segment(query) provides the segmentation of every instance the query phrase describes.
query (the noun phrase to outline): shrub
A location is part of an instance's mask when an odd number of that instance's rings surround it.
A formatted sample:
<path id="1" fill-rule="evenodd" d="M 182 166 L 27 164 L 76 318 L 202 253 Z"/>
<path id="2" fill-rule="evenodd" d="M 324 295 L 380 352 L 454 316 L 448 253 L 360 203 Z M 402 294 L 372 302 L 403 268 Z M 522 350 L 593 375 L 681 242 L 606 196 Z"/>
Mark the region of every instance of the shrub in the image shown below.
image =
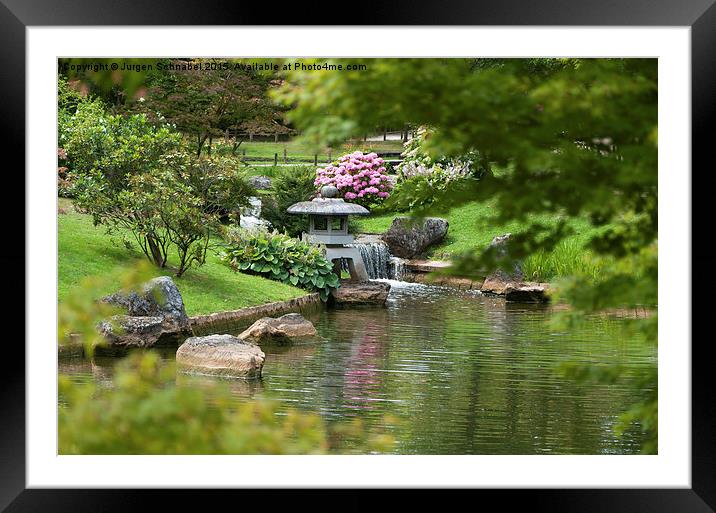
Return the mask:
<path id="1" fill-rule="evenodd" d="M 237 401 L 226 384 L 215 382 L 196 384 L 193 377 L 177 376 L 174 363 L 165 363 L 156 351 L 134 353 L 119 361 L 114 372 L 113 387 L 99 386 L 94 383 L 78 383 L 69 376 L 60 375 L 58 381 L 59 402 L 58 415 L 58 452 L 63 455 L 138 454 L 172 455 L 179 454 L 263 454 L 268 455 L 354 453 L 375 453 L 391 451 L 396 441 L 388 430 L 395 420 L 387 416 L 377 427 L 368 429 L 360 420 L 325 423 L 316 413 L 302 412 L 291 408 L 279 410 L 279 403 L 266 400 Z"/>
<path id="2" fill-rule="evenodd" d="M 233 270 L 263 275 L 269 278 L 319 293 L 322 300 L 326 301 L 331 288 L 339 288 L 339 278 L 333 271 L 333 265 L 324 256 L 320 249 L 308 243 L 275 231 L 271 232 L 263 230 L 247 230 L 234 228 L 226 231 L 226 247 L 219 257 Z"/>
<path id="3" fill-rule="evenodd" d="M 76 384 L 66 376 L 59 376 L 59 394 L 63 402 L 58 411 L 59 454 L 299 454 L 324 453 L 328 450 L 325 428 L 318 415 L 293 412 L 278 416 L 275 404 L 256 401 L 234 404 L 227 388 L 219 386 L 200 387 L 175 384 L 176 372 L 173 365 L 163 365 L 157 352 L 134 353 L 119 363 L 112 388 Z"/>
<path id="4" fill-rule="evenodd" d="M 444 157 L 434 158 L 425 149 L 426 141 L 430 138 L 431 130 L 422 126 L 418 131 L 418 136 L 405 143 L 405 150 L 401 155 L 405 158 L 397 167 L 398 181 L 389 205 L 394 210 L 403 211 L 428 207 L 437 199 L 445 196 L 449 191 L 460 188 L 465 180 L 477 180 L 492 172 L 489 165 L 479 152 L 473 151 L 458 157 Z"/>
<path id="5" fill-rule="evenodd" d="M 262 208 L 262 217 L 271 223 L 273 228 L 294 237 L 298 236 L 308 227 L 308 215 L 287 214 L 286 209 L 291 205 L 298 202 L 310 200 L 316 193 L 314 182 L 315 178 L 315 171 L 309 166 L 299 166 L 295 167 L 284 167 L 277 171 L 272 179 L 270 194 L 264 197 Z"/>
<path id="6" fill-rule="evenodd" d="M 173 153 L 161 158 L 158 167 L 143 173 L 128 176 L 124 188 L 116 189 L 104 173 L 94 170 L 77 178 L 73 188 L 76 194 L 76 207 L 92 215 L 94 224 L 105 226 L 108 233 L 121 236 L 129 246 L 127 235 L 131 234 L 147 258 L 158 267 L 165 268 L 172 248 L 178 257 L 176 276 L 180 276 L 192 266 L 199 266 L 204 263 L 212 231 L 218 228 L 218 223 L 222 215 L 229 214 L 248 204 L 248 197 L 256 192 L 242 173 L 226 169 L 212 159 L 194 159 L 182 153 Z"/>
<path id="7" fill-rule="evenodd" d="M 58 80 L 58 91 L 57 100 L 58 112 L 62 112 L 72 114 L 76 111 L 77 105 L 84 101 L 85 101 L 86 95 L 82 93 L 70 84 L 66 79 L 59 77 Z"/>
<path id="8" fill-rule="evenodd" d="M 366 206 L 371 206 L 381 202 L 390 196 L 392 185 L 388 178 L 382 159 L 374 153 L 364 154 L 359 151 L 342 156 L 336 164 L 330 164 L 326 167 L 318 169 L 314 184 L 318 187 L 326 185 L 335 185 L 344 199 Z"/>
<path id="9" fill-rule="evenodd" d="M 66 165 L 71 176 L 80 176 L 89 174 L 94 170 L 102 173 L 108 185 L 119 190 L 126 185 L 129 176 L 146 172 L 158 166 L 161 156 L 179 147 L 180 135 L 167 125 L 156 127 L 143 114 L 127 116 L 107 114 L 100 100 L 87 98 L 77 104 L 74 112 L 62 110 L 58 118 L 59 146 L 66 151 Z"/>
<path id="10" fill-rule="evenodd" d="M 178 152 L 165 155 L 160 160 L 160 165 L 168 168 L 183 177 L 194 193 L 202 201 L 202 210 L 208 213 L 237 219 L 242 208 L 249 205 L 249 197 L 257 195 L 257 191 L 251 184 L 246 173 L 236 167 L 235 160 L 223 157 L 193 157 L 184 152 Z"/>

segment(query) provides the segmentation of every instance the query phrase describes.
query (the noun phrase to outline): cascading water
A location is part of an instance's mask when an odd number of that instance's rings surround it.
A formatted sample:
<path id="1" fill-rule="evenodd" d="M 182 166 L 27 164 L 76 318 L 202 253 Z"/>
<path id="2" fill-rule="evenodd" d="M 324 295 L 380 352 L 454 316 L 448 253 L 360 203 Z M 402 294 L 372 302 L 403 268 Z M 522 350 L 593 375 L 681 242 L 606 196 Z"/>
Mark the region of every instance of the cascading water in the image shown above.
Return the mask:
<path id="1" fill-rule="evenodd" d="M 387 245 L 381 242 L 371 242 L 369 243 L 360 243 L 350 244 L 349 246 L 358 248 L 364 263 L 367 272 L 370 279 L 386 279 L 390 278 L 389 273 L 389 262 L 391 257 Z"/>
<path id="2" fill-rule="evenodd" d="M 376 237 L 366 236 L 362 236 L 354 243 L 349 246 L 358 248 L 370 279 L 387 279 L 402 280 L 404 275 L 405 265 L 405 260 L 400 258 L 391 256 L 388 247 L 383 241 Z M 342 269 L 348 271 L 347 262 L 342 262 Z"/>
<path id="3" fill-rule="evenodd" d="M 269 223 L 260 217 L 261 215 L 262 202 L 260 198 L 256 197 L 249 197 L 249 206 L 243 209 L 240 216 L 240 227 L 250 229 L 258 227 L 268 227 Z"/>
<path id="4" fill-rule="evenodd" d="M 390 279 L 401 281 L 404 281 L 405 276 L 406 264 L 407 260 L 402 258 L 391 256 L 389 260 Z"/>

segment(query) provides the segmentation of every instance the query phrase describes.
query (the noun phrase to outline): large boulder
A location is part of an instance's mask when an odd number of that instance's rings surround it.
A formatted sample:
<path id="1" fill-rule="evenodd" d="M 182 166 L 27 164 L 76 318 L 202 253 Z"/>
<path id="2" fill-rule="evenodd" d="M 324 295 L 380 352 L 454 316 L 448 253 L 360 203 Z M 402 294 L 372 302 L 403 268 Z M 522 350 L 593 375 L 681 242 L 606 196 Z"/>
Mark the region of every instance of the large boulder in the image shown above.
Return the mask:
<path id="1" fill-rule="evenodd" d="M 103 298 L 104 302 L 124 308 L 129 316 L 148 317 L 157 316 L 163 319 L 165 329 L 176 328 L 178 331 L 189 327 L 189 319 L 186 313 L 182 297 L 177 287 L 171 278 L 167 276 L 161 276 L 151 280 L 144 285 L 140 293 L 133 291 L 127 294 L 117 293 Z"/>
<path id="2" fill-rule="evenodd" d="M 192 333 L 189 321 L 180 292 L 171 278 L 166 276 L 151 279 L 139 292 L 135 291 L 128 293 L 116 293 L 101 299 L 105 302 L 123 308 L 128 314 L 114 317 L 112 322 L 104 322 L 100 324 L 100 330 L 111 346 L 130 347 L 150 347 L 161 341 L 173 341 Z"/>
<path id="3" fill-rule="evenodd" d="M 147 316 L 143 317 L 137 316 L 118 315 L 113 317 L 110 321 L 104 321 L 100 323 L 99 330 L 111 347 L 138 348 L 153 347 L 165 334 L 162 317 L 154 316 Z"/>
<path id="4" fill-rule="evenodd" d="M 383 239 L 389 247 L 390 253 L 394 256 L 402 258 L 413 258 L 422 253 L 431 245 L 439 242 L 444 238 L 447 233 L 449 225 L 448 221 L 444 219 L 431 217 L 425 218 L 421 222 L 405 217 L 396 217 L 387 232 L 383 234 Z"/>
<path id="5" fill-rule="evenodd" d="M 494 237 L 490 243 L 490 247 L 494 248 L 496 260 L 500 262 L 504 268 L 509 269 L 509 272 L 498 270 L 493 273 L 496 278 L 503 281 L 520 281 L 524 278 L 520 262 L 512 257 L 509 250 L 509 241 L 511 237 L 511 233 L 507 233 L 503 235 Z"/>
<path id="6" fill-rule="evenodd" d="M 374 281 L 357 283 L 343 282 L 340 287 L 331 291 L 333 301 L 338 304 L 385 304 L 391 288 L 389 283 Z"/>
<path id="7" fill-rule="evenodd" d="M 290 313 L 277 318 L 265 317 L 258 320 L 238 336 L 241 339 L 256 344 L 267 342 L 282 343 L 289 343 L 317 338 L 318 334 L 313 324 L 301 315 L 296 313 Z"/>
<path id="8" fill-rule="evenodd" d="M 248 178 L 249 182 L 255 189 L 260 190 L 265 190 L 270 188 L 272 184 L 272 181 L 270 177 L 263 175 L 256 176 L 252 176 Z"/>
<path id="9" fill-rule="evenodd" d="M 229 377 L 242 377 L 247 378 L 260 377 L 265 359 L 265 355 L 258 346 L 231 335 L 224 334 L 199 337 L 190 337 L 179 347 L 176 353 L 176 359 L 177 367 L 184 372 Z"/>

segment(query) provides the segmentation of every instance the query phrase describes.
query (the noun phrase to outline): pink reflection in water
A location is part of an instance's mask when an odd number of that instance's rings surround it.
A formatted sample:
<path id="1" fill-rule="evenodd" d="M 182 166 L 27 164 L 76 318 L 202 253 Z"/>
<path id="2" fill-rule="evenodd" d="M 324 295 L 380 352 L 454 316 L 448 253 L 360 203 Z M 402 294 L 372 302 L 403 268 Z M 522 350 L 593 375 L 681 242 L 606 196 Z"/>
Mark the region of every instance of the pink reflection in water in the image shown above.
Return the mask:
<path id="1" fill-rule="evenodd" d="M 344 389 L 345 408 L 360 410 L 369 408 L 368 404 L 380 385 L 378 369 L 380 360 L 384 355 L 384 335 L 380 328 L 368 325 L 364 334 L 358 333 L 344 374 Z"/>

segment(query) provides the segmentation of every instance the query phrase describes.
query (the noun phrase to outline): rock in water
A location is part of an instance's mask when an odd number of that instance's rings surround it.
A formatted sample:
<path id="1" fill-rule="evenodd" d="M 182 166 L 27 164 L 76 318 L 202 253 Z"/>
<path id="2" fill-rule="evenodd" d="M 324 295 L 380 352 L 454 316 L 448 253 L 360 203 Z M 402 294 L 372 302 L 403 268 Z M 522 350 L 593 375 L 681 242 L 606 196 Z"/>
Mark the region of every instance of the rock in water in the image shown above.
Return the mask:
<path id="1" fill-rule="evenodd" d="M 105 302 L 125 308 L 129 316 L 145 317 L 150 316 L 162 317 L 166 329 L 174 328 L 180 330 L 189 327 L 189 319 L 186 313 L 182 297 L 173 280 L 167 276 L 160 276 L 149 281 L 143 288 L 141 293 L 132 292 L 128 294 L 116 293 L 103 298 Z"/>
<path id="2" fill-rule="evenodd" d="M 493 274 L 485 279 L 480 290 L 483 294 L 491 295 L 504 296 L 507 301 L 514 302 L 548 302 L 549 298 L 548 293 L 549 285 L 545 283 L 524 282 L 520 280 L 515 280 L 505 273 L 499 272 Z"/>
<path id="3" fill-rule="evenodd" d="M 511 233 L 494 237 L 490 246 L 496 249 L 496 259 L 513 271 L 507 272 L 499 269 L 490 274 L 484 281 L 480 290 L 483 294 L 504 296 L 507 301 L 516 302 L 549 302 L 548 289 L 550 285 L 543 283 L 525 282 L 520 262 L 510 257 L 508 245 Z"/>
<path id="4" fill-rule="evenodd" d="M 171 339 L 192 334 L 181 294 L 172 279 L 166 276 L 161 276 L 151 280 L 143 287 L 141 292 L 117 293 L 103 298 L 104 302 L 124 308 L 128 315 L 117 316 L 113 319 L 114 323 L 108 322 L 101 323 L 100 330 L 111 345 L 123 347 L 150 347 L 154 345 L 161 339 Z"/>
<path id="5" fill-rule="evenodd" d="M 424 252 L 429 246 L 442 240 L 447 233 L 449 225 L 447 220 L 440 218 L 427 217 L 422 222 L 412 222 L 412 220 L 406 217 L 398 217 L 393 220 L 392 225 L 382 238 L 387 244 L 392 255 L 401 258 L 412 258 Z"/>
<path id="6" fill-rule="evenodd" d="M 256 321 L 252 325 L 239 335 L 240 339 L 256 344 L 266 342 L 289 343 L 314 338 L 318 336 L 315 328 L 311 322 L 305 319 L 302 315 L 295 313 L 290 313 L 277 318 L 264 317 Z"/>
<path id="7" fill-rule="evenodd" d="M 132 316 L 121 315 L 113 317 L 110 321 L 105 321 L 101 322 L 99 328 L 100 332 L 111 346 L 115 347 L 134 348 L 144 348 L 154 346 L 161 337 L 165 334 L 165 330 L 163 326 L 163 318 L 156 316 Z"/>
<path id="8" fill-rule="evenodd" d="M 541 283 L 531 283 L 527 282 L 519 284 L 517 287 L 509 286 L 505 291 L 505 300 L 511 302 L 549 302 L 548 289 L 548 285 Z"/>
<path id="9" fill-rule="evenodd" d="M 240 377 L 249 378 L 260 377 L 266 356 L 257 345 L 250 343 L 228 334 L 220 334 L 201 337 L 190 337 L 178 349 L 176 355 L 176 361 L 178 368 L 185 372 L 230 377 Z"/>
<path id="10" fill-rule="evenodd" d="M 375 281 L 370 282 L 352 283 L 347 282 L 341 283 L 340 288 L 331 290 L 331 294 L 335 303 L 342 304 L 385 304 L 391 287 L 390 283 Z"/>

